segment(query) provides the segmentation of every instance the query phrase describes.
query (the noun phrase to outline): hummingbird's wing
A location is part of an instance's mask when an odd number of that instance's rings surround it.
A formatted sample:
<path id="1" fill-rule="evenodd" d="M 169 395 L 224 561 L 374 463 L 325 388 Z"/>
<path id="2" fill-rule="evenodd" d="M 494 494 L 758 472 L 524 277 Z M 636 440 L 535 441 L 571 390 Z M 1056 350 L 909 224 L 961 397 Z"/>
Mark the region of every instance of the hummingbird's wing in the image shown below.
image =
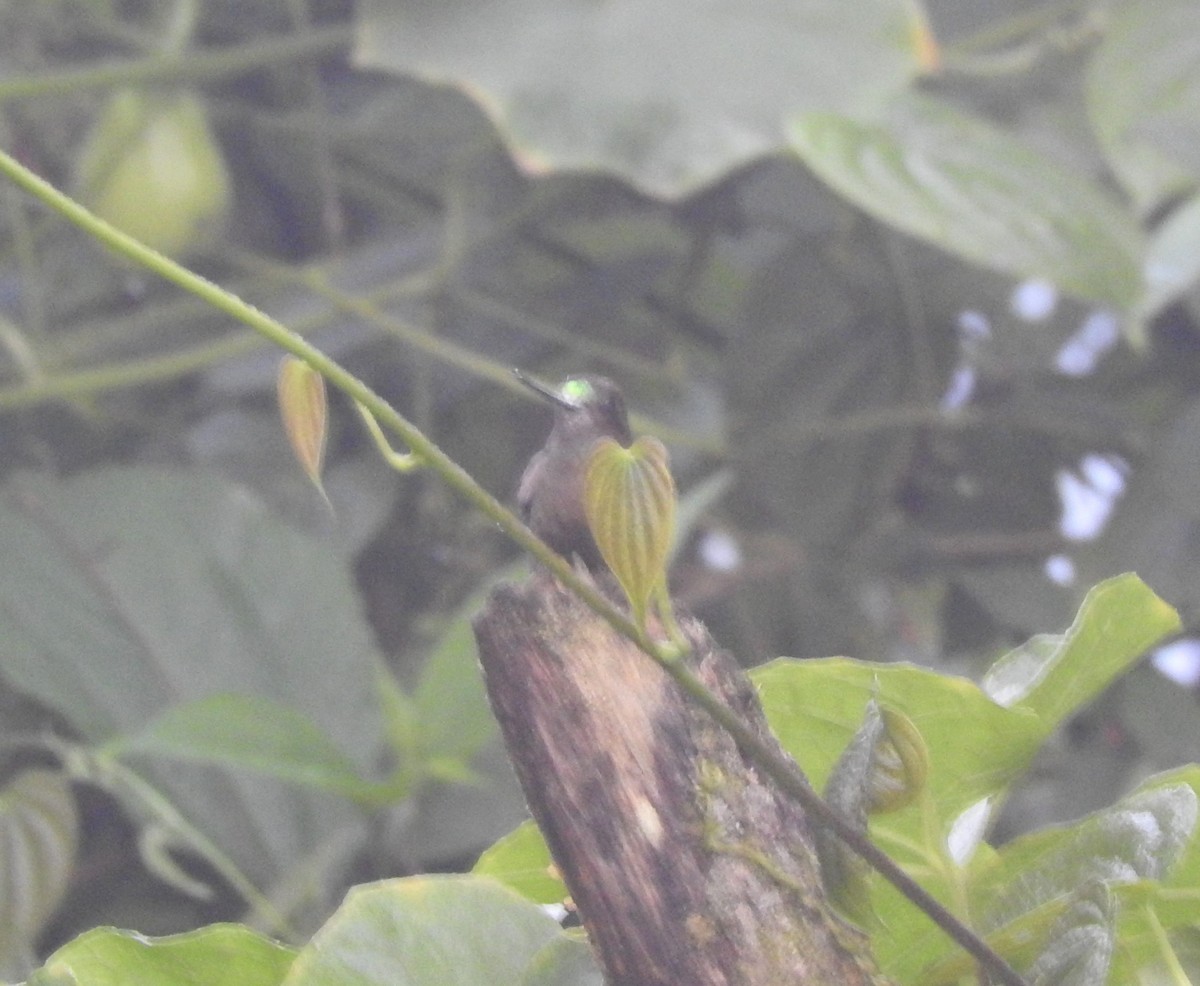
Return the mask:
<path id="1" fill-rule="evenodd" d="M 540 472 L 544 469 L 545 451 L 539 451 L 532 456 L 520 480 L 517 495 L 517 502 L 522 519 L 527 523 L 529 522 L 534 494 Z"/>

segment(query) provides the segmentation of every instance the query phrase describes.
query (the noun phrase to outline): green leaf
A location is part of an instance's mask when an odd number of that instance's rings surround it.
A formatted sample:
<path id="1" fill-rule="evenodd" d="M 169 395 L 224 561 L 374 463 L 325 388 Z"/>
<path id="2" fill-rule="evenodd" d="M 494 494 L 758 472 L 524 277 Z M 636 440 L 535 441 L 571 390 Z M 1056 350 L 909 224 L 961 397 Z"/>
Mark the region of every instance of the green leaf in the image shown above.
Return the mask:
<path id="1" fill-rule="evenodd" d="M 361 779 L 349 758 L 305 715 L 270 700 L 240 694 L 221 694 L 173 707 L 148 724 L 145 730 L 111 744 L 111 751 L 119 756 L 139 753 L 188 761 L 214 763 L 257 770 L 293 783 L 313 787 L 363 803 L 372 804 L 388 793 L 388 785 Z"/>
<path id="2" fill-rule="evenodd" d="M 1065 634 L 1038 636 L 998 660 L 985 676 L 982 688 L 1000 704 L 1034 713 L 1047 734 L 1073 712 L 1087 704 L 1143 656 L 1158 641 L 1181 628 L 1178 613 L 1131 572 L 1101 582 L 1088 592 L 1071 627 Z"/>
<path id="3" fill-rule="evenodd" d="M 1024 711 L 1005 709 L 993 702 L 971 681 L 902 663 L 884 665 L 839 658 L 798 661 L 781 658 L 751 672 L 770 723 L 786 750 L 797 759 L 816 787 L 821 788 L 860 724 L 864 707 L 873 698 L 903 713 L 920 731 L 928 752 L 928 788 L 939 819 L 947 828 L 962 812 L 984 797 L 997 797 L 1026 769 L 1044 735 L 1036 719 Z M 872 821 L 872 832 L 883 834 L 915 816 L 912 807 Z"/>
<path id="4" fill-rule="evenodd" d="M 1093 986 L 1107 980 L 1116 941 L 1116 906 L 1114 897 L 1106 884 L 1097 881 L 1083 887 L 1052 929 L 1049 943 L 1027 975 L 1031 986 Z"/>
<path id="5" fill-rule="evenodd" d="M 477 589 L 450 617 L 422 666 L 412 696 L 418 732 L 416 737 L 419 762 L 440 762 L 443 770 L 453 763 L 459 764 L 466 777 L 468 761 L 496 734 L 497 727 L 488 702 L 480 670 L 471 620 L 482 608 L 487 596 L 497 583 L 513 578 L 527 567 L 523 560 L 497 573 Z"/>
<path id="6" fill-rule="evenodd" d="M 973 911 L 982 927 L 991 930 L 1048 901 L 1064 897 L 1089 880 L 1102 880 L 1113 885 L 1165 878 L 1195 835 L 1200 803 L 1193 788 L 1183 783 L 1137 791 L 1113 805 L 1072 824 L 1047 828 L 1014 840 L 999 851 L 997 859 L 979 867 L 978 878 L 971 883 L 975 900 Z"/>
<path id="7" fill-rule="evenodd" d="M 101 927 L 82 934 L 53 953 L 29 981 L 29 986 L 54 986 L 65 981 L 84 986 L 127 986 L 135 983 L 162 986 L 279 986 L 295 956 L 295 952 L 241 925 L 219 924 L 182 934 L 152 939 L 137 933 Z"/>
<path id="8" fill-rule="evenodd" d="M 614 5 L 579 0 L 506 0 L 484 4 L 402 4 L 370 0 L 362 5 L 355 57 L 358 64 L 461 87 L 485 107 L 529 170 L 578 168 L 614 171 L 653 194 L 675 197 L 715 180 L 734 167 L 780 148 L 779 121 L 789 114 L 817 108 L 857 113 L 873 111 L 936 59 L 935 47 L 918 5 L 900 0 L 861 0 L 853 5 L 834 0 L 743 0 L 697 5 L 675 0 L 632 0 Z"/>
<path id="9" fill-rule="evenodd" d="M 42 769 L 30 769 L 17 774 L 0 791 L 0 978 L 22 979 L 32 967 L 36 940 L 45 923 L 63 899 L 74 862 L 79 833 L 75 800 L 64 773 Z"/>
<path id="10" fill-rule="evenodd" d="M 519 986 L 605 986 L 604 977 L 596 962 L 594 954 L 584 935 L 566 934 L 553 940 L 534 956 L 529 968 Z"/>
<path id="11" fill-rule="evenodd" d="M 899 101 L 887 122 L 875 126 L 831 113 L 809 114 L 795 119 L 788 130 L 792 147 L 816 174 L 846 198 L 880 220 L 982 266 L 1018 276 L 1044 278 L 1081 297 L 1130 310 L 1141 297 L 1140 236 L 1135 220 L 1091 183 L 988 124 L 927 98 Z"/>
<path id="12" fill-rule="evenodd" d="M 1200 768 L 1193 766 L 1152 778 L 1117 804 L 1072 823 L 1039 830 L 974 859 L 962 881 L 974 925 L 1013 961 L 1033 963 L 1049 946 L 1056 924 L 1076 899 L 1078 888 L 1103 884 L 1116 898 L 1118 917 L 1116 938 L 1119 944 L 1109 982 L 1132 982 L 1132 970 L 1156 956 L 1162 929 L 1189 927 L 1195 923 L 1194 895 L 1200 868 L 1197 828 L 1200 800 Z M 903 980 L 934 984 L 955 982 L 972 971 L 972 962 L 947 944 L 940 932 L 926 922 L 906 928 L 907 943 L 888 969 Z"/>
<path id="13" fill-rule="evenodd" d="M 0 491 L 0 556 L 21 562 L 0 567 L 0 672 L 10 685 L 58 711 L 83 738 L 98 744 L 135 734 L 169 708 L 224 692 L 276 701 L 309 718 L 365 774 L 377 764 L 384 745 L 372 671 L 379 660 L 348 563 L 331 552 L 327 544 L 297 532 L 272 515 L 245 489 L 208 474 L 145 468 L 111 468 L 63 481 L 27 476 Z M 143 757 L 138 769 L 253 880 L 262 884 L 275 880 L 338 831 L 348 834 L 363 823 L 357 808 L 320 792 L 303 790 L 273 778 Z"/>
<path id="14" fill-rule="evenodd" d="M 379 882 L 354 888 L 338 910 L 299 953 L 284 982 L 286 986 L 487 986 L 499 983 L 519 983 L 527 966 L 545 945 L 563 933 L 556 922 L 536 906 L 493 881 L 474 877 L 417 877 Z"/>
<path id="15" fill-rule="evenodd" d="M 586 470 L 584 493 L 587 521 L 601 554 L 628 597 L 635 624 L 643 629 L 650 604 L 666 585 L 666 564 L 674 532 L 676 492 L 665 446 L 653 436 L 641 436 L 627 449 L 611 438 L 601 439 L 591 453 Z"/>
<path id="16" fill-rule="evenodd" d="M 472 870 L 473 874 L 491 877 L 505 884 L 532 901 L 544 904 L 560 903 L 570 895 L 554 867 L 553 859 L 540 831 L 534 822 L 526 821 L 484 851 Z"/>
<path id="17" fill-rule="evenodd" d="M 901 865 L 919 874 L 923 886 L 941 900 L 951 900 L 955 891 L 949 836 L 959 818 L 972 807 L 987 817 L 1003 799 L 1012 784 L 1026 771 L 1045 735 L 1036 717 L 1022 710 L 1001 708 L 970 681 L 905 664 L 881 664 L 834 658 L 798 661 L 780 659 L 751 672 L 772 729 L 818 789 L 823 787 L 835 764 L 859 726 L 864 708 L 871 699 L 906 716 L 918 729 L 928 751 L 928 782 L 925 795 L 904 809 L 870 819 L 870 836 Z M 880 880 L 872 876 L 870 910 L 878 917 L 873 942 L 879 960 L 890 973 L 908 952 L 913 936 L 924 931 L 938 933 L 921 911 Z"/>
<path id="18" fill-rule="evenodd" d="M 1145 260 L 1145 274 L 1147 293 L 1139 312 L 1140 317 L 1148 320 L 1191 288 L 1200 278 L 1200 195 L 1194 195 L 1173 210 L 1151 235 Z"/>
<path id="19" fill-rule="evenodd" d="M 1136 3 L 1115 3 L 1106 12 L 1105 35 L 1093 54 L 1086 81 L 1087 108 L 1096 136 L 1111 165 L 1143 213 L 1148 213 L 1168 198 L 1195 187 L 1200 176 L 1200 34 L 1195 29 L 1196 8 L 1193 0 L 1140 0 Z"/>

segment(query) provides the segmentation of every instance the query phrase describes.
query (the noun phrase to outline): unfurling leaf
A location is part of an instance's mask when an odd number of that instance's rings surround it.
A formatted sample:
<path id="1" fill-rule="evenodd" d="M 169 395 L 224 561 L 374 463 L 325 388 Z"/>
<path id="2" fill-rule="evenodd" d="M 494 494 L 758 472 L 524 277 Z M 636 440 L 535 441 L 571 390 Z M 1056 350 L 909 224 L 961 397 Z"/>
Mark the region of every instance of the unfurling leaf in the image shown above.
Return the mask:
<path id="1" fill-rule="evenodd" d="M 591 454 L 586 471 L 584 500 L 587 520 L 601 554 L 628 597 L 635 622 L 643 630 L 650 602 L 666 599 L 666 563 L 674 531 L 676 491 L 668 463 L 668 453 L 661 442 L 651 436 L 642 436 L 627 449 L 611 438 L 601 439 Z"/>
<path id="2" fill-rule="evenodd" d="M 866 807 L 868 814 L 882 814 L 898 810 L 913 802 L 926 785 L 928 776 L 928 751 L 920 732 L 908 717 L 895 709 L 875 707 L 881 716 L 883 729 L 872 750 L 871 769 L 868 779 L 868 801 Z"/>
<path id="3" fill-rule="evenodd" d="M 1098 879 L 1082 886 L 1055 924 L 1045 948 L 1029 971 L 1028 978 L 1032 986 L 1087 986 L 1107 980 L 1116 941 L 1117 903 L 1108 885 Z"/>
<path id="4" fill-rule="evenodd" d="M 867 703 L 863 721 L 832 770 L 825 789 L 825 797 L 830 807 L 858 830 L 866 833 L 868 815 L 896 811 L 913 802 L 926 785 L 928 774 L 928 751 L 919 731 L 909 718 L 897 710 L 882 707 L 873 699 Z M 868 866 L 829 831 L 821 829 L 818 834 L 818 850 L 825 887 L 835 902 L 851 917 L 861 919 L 868 914 Z"/>
<path id="5" fill-rule="evenodd" d="M 327 405 L 324 378 L 303 361 L 289 356 L 281 362 L 277 385 L 278 400 L 285 429 L 293 451 L 309 478 L 328 503 L 321 481 L 321 477 L 327 434 Z"/>

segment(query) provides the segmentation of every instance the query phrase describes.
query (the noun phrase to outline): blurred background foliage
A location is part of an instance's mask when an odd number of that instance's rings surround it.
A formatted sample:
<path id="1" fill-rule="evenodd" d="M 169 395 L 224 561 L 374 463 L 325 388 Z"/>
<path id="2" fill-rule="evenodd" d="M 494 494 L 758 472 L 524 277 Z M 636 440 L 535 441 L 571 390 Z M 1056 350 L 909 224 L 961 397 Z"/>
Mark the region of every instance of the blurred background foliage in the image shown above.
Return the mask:
<path id="1" fill-rule="evenodd" d="M 359 374 L 497 495 L 507 498 L 550 421 L 509 374 L 515 364 L 551 380 L 586 369 L 618 380 L 644 429 L 669 443 L 690 529 L 674 568 L 673 591 L 744 661 L 840 654 L 976 674 L 1012 642 L 1066 626 L 1089 584 L 1131 568 L 1192 622 L 1198 617 L 1200 546 L 1200 41 L 1193 0 L 927 0 L 726 4 L 293 0 L 15 0 L 0 4 L 0 145 L 96 211 L 281 319 Z M 215 767 L 147 766 L 197 826 L 303 925 L 302 898 L 317 917 L 347 884 L 381 874 L 463 866 L 522 815 L 481 701 L 464 617 L 472 595 L 515 557 L 511 547 L 431 476 L 390 473 L 349 408 L 335 400 L 326 474 L 332 517 L 290 456 L 273 398 L 279 356 L 250 331 L 117 260 L 11 188 L 0 189 L 0 615 L 1 722 L 7 734 L 52 729 L 96 745 L 124 737 L 174 702 L 232 690 L 302 708 L 365 774 L 404 750 L 422 764 L 405 796 L 368 818 L 326 795 Z M 1144 666 L 1064 732 L 1003 825 L 1012 831 L 1110 803 L 1139 774 L 1193 757 L 1200 741 L 1195 692 Z M 232 891 L 200 904 L 140 868 L 129 801 L 118 806 L 80 787 L 81 855 L 45 943 L 97 922 L 161 932 L 236 913 Z M 406 690 L 390 716 L 372 713 L 375 664 L 386 662 Z M 45 800 L 49 832 L 69 833 L 61 790 Z"/>

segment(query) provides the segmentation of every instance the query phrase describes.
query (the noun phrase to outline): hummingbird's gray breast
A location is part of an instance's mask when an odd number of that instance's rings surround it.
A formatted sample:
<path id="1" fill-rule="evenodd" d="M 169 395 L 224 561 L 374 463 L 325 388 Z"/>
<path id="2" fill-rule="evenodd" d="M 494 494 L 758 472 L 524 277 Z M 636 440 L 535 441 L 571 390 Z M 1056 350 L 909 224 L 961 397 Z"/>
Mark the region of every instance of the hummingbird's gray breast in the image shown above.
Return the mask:
<path id="1" fill-rule="evenodd" d="M 583 499 L 583 474 L 587 456 L 579 454 L 579 450 L 567 450 L 552 444 L 532 457 L 520 481 L 517 500 L 523 518 L 532 531 L 558 553 L 569 559 L 577 554 L 591 571 L 603 568 L 604 564 L 587 522 Z"/>

